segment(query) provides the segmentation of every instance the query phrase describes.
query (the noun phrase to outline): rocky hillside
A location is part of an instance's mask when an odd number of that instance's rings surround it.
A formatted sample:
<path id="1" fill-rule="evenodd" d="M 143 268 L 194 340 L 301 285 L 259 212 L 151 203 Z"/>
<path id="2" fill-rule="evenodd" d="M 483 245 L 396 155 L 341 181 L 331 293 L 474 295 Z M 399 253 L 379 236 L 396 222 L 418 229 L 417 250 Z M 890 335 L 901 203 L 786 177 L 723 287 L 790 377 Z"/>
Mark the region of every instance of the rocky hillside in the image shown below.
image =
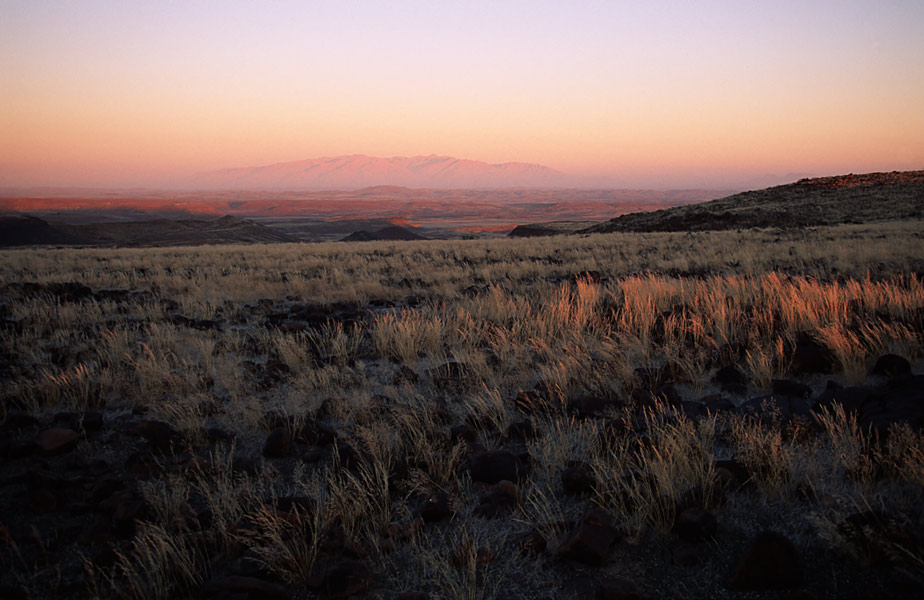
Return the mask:
<path id="1" fill-rule="evenodd" d="M 707 202 L 656 211 L 627 214 L 589 228 L 585 232 L 647 231 L 692 231 L 734 229 L 758 227 L 796 227 L 913 219 L 924 219 L 924 171 L 909 171 L 804 179 L 795 183 L 742 193 Z"/>

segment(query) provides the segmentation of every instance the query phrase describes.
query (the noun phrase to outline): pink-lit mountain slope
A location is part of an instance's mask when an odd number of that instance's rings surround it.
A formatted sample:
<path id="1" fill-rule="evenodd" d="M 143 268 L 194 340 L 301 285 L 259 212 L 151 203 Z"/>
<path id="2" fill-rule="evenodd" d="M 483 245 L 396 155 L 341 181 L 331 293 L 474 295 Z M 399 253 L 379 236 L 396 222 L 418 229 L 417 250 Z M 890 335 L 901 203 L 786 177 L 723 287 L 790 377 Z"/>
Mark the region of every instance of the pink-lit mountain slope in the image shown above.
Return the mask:
<path id="1" fill-rule="evenodd" d="M 495 164 L 438 155 L 382 158 L 360 155 L 349 155 L 280 163 L 258 167 L 226 169 L 204 173 L 194 183 L 202 189 L 296 190 L 349 189 L 387 185 L 424 188 L 548 188 L 573 186 L 575 180 L 567 175 L 541 165 L 517 162 Z"/>

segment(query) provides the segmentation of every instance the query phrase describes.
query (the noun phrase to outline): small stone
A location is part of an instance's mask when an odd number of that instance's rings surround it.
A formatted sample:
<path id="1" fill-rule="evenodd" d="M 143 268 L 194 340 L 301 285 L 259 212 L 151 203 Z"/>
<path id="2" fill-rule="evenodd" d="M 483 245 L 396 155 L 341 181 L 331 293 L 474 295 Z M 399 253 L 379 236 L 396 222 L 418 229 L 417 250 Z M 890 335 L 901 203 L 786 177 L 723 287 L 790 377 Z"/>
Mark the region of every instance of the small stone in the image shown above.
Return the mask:
<path id="1" fill-rule="evenodd" d="M 329 598 L 346 598 L 366 591 L 373 583 L 372 576 L 363 562 L 354 560 L 346 560 L 330 568 L 325 577 L 324 586 Z"/>
<path id="2" fill-rule="evenodd" d="M 898 378 L 912 375 L 911 366 L 908 360 L 896 354 L 887 354 L 878 358 L 870 374 L 878 375 L 890 378 Z"/>
<path id="3" fill-rule="evenodd" d="M 801 561 L 792 543 L 779 533 L 766 531 L 757 535 L 749 547 L 727 583 L 727 587 L 734 590 L 745 591 L 787 588 L 799 585 L 803 580 L 803 571 Z"/>
<path id="4" fill-rule="evenodd" d="M 682 511 L 677 517 L 674 526 L 674 531 L 682 539 L 686 541 L 695 543 L 707 540 L 714 536 L 718 527 L 718 523 L 714 514 L 707 510 L 700 507 L 691 507 Z"/>
<path id="5" fill-rule="evenodd" d="M 162 421 L 150 420 L 145 420 L 137 423 L 127 431 L 144 437 L 148 442 L 153 451 L 163 454 L 168 454 L 178 448 L 182 441 L 182 436 L 170 425 Z"/>
<path id="6" fill-rule="evenodd" d="M 282 458 L 287 456 L 292 452 L 293 446 L 293 441 L 291 435 L 285 428 L 280 427 L 273 430 L 266 439 L 263 449 L 263 455 L 268 458 Z"/>
<path id="7" fill-rule="evenodd" d="M 441 521 L 451 517 L 454 514 L 448 494 L 444 492 L 437 492 L 430 495 L 418 510 L 418 515 L 422 518 L 424 522 L 429 523 Z"/>
<path id="8" fill-rule="evenodd" d="M 605 563 L 611 547 L 619 538 L 618 530 L 612 525 L 608 516 L 596 511 L 590 511 L 582 519 L 578 526 L 558 548 L 558 553 L 560 557 L 571 559 L 588 565 L 599 566 Z"/>
<path id="9" fill-rule="evenodd" d="M 497 450 L 482 453 L 474 457 L 471 461 L 471 475 L 473 481 L 494 484 L 502 480 L 517 481 L 526 475 L 528 470 L 521 458 L 507 451 Z"/>
<path id="10" fill-rule="evenodd" d="M 593 491 L 596 481 L 593 473 L 589 466 L 583 463 L 568 466 L 561 472 L 561 481 L 564 491 L 569 494 L 578 495 L 590 493 Z"/>
<path id="11" fill-rule="evenodd" d="M 74 430 L 63 428 L 53 428 L 41 432 L 35 440 L 35 444 L 41 454 L 52 455 L 67 453 L 77 447 L 78 435 Z"/>

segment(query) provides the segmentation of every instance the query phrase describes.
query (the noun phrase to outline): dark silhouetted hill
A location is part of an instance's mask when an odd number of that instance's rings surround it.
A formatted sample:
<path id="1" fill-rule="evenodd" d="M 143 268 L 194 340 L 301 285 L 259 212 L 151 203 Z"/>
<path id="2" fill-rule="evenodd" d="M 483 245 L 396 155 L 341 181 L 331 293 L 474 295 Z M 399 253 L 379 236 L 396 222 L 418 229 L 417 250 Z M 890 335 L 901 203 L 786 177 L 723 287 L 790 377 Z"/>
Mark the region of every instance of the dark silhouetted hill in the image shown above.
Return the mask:
<path id="1" fill-rule="evenodd" d="M 23 245 L 154 246 L 212 244 L 293 242 L 297 240 L 288 235 L 275 229 L 244 219 L 228 216 L 215 219 L 189 219 L 177 220 L 161 219 L 146 221 L 86 224 L 77 225 L 49 223 L 35 217 L 18 215 L 0 219 L 0 246 Z"/>
<path id="2" fill-rule="evenodd" d="M 363 230 L 357 231 L 339 240 L 344 242 L 365 241 L 407 241 L 426 240 L 427 238 L 406 229 L 396 226 L 390 226 L 370 232 Z"/>
<path id="3" fill-rule="evenodd" d="M 741 193 L 711 201 L 655 211 L 627 214 L 588 228 L 584 232 L 614 232 L 695 231 L 752 228 L 817 226 L 895 220 L 924 219 L 924 171 L 907 171 L 804 179 L 795 183 Z"/>
<path id="4" fill-rule="evenodd" d="M 75 234 L 63 231 L 41 219 L 26 215 L 14 215 L 12 216 L 0 216 L 0 246 L 45 245 L 75 245 L 91 243 L 93 241 Z"/>

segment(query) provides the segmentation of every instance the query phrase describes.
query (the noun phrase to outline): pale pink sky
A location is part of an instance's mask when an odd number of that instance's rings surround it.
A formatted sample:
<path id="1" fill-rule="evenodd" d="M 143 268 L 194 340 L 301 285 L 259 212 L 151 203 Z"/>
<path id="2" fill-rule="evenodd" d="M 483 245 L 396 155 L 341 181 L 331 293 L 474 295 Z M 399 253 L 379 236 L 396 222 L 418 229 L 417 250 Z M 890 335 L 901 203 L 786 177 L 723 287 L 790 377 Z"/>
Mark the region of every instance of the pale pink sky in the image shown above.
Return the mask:
<path id="1" fill-rule="evenodd" d="M 532 161 L 570 173 L 605 176 L 624 187 L 736 186 L 771 173 L 827 174 L 924 168 L 924 1 L 550 2 L 497 0 L 481 2 L 233 2 L 31 1 L 0 0 L 0 185 L 181 186 L 185 176 L 198 171 L 357 153 L 379 156 L 441 154 L 491 162 Z"/>

